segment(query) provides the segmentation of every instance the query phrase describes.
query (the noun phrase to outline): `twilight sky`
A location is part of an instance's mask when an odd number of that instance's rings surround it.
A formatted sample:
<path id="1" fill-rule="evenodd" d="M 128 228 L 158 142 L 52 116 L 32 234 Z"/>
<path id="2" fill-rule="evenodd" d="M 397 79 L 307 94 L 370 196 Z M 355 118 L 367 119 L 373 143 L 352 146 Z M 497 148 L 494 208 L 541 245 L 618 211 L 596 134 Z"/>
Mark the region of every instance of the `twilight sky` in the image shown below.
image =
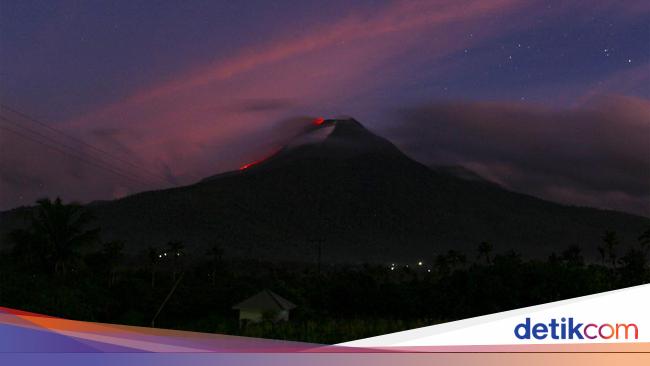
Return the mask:
<path id="1" fill-rule="evenodd" d="M 267 155 L 288 139 L 305 117 L 351 115 L 374 131 L 392 140 L 407 153 L 425 164 L 461 164 L 506 187 L 559 202 L 600 207 L 650 215 L 650 57 L 650 3 L 646 1 L 516 1 L 505 0 L 363 1 L 123 1 L 105 2 L 51 1 L 4 1 L 0 6 L 0 95 L 3 106 L 0 122 L 0 210 L 31 203 L 38 197 L 59 195 L 66 200 L 111 199 L 139 191 L 190 183 Z"/>

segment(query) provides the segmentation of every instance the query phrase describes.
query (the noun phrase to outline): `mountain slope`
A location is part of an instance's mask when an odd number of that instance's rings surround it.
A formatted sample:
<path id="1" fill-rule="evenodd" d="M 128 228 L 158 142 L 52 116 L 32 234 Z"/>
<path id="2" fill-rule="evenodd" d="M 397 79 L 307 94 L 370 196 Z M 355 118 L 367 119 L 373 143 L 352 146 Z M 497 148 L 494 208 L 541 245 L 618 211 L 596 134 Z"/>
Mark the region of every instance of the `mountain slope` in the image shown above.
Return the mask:
<path id="1" fill-rule="evenodd" d="M 241 170 L 211 177 L 191 186 L 141 193 L 123 199 L 88 206 L 98 218 L 106 239 L 125 239 L 131 252 L 137 252 L 149 246 L 162 246 L 169 240 L 183 240 L 191 254 L 201 256 L 211 244 L 217 243 L 224 248 L 227 255 L 278 260 L 313 261 L 317 256 L 317 243 L 321 243 L 324 262 L 398 262 L 432 258 L 435 254 L 454 248 L 474 255 L 478 242 L 489 241 L 499 250 L 511 248 L 528 256 L 545 256 L 574 244 L 582 245 L 587 255 L 593 256 L 604 230 L 616 230 L 624 241 L 631 242 L 650 224 L 650 219 L 616 212 L 565 206 L 507 191 L 493 184 L 460 178 L 441 169 L 433 170 L 409 158 L 388 141 L 371 133 L 355 120 L 326 120 L 314 125 L 303 135 L 268 159 L 244 166 Z M 6 212 L 1 222 L 10 222 Z"/>

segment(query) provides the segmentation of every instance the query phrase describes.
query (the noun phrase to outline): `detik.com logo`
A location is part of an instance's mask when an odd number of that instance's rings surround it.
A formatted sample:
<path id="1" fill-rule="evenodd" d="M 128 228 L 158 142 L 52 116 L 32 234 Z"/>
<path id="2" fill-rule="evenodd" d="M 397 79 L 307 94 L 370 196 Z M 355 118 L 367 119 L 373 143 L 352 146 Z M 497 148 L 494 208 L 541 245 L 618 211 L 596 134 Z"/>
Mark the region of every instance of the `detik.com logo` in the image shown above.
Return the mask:
<path id="1" fill-rule="evenodd" d="M 533 339 L 542 340 L 547 338 L 556 340 L 577 339 L 587 339 L 591 340 L 599 338 L 602 339 L 638 339 L 639 330 L 636 324 L 632 323 L 601 324 L 576 322 L 573 317 L 562 317 L 559 322 L 554 318 L 547 323 L 539 323 L 531 324 L 531 319 L 526 317 L 525 322 L 515 325 L 514 333 L 517 338 L 522 340 Z"/>

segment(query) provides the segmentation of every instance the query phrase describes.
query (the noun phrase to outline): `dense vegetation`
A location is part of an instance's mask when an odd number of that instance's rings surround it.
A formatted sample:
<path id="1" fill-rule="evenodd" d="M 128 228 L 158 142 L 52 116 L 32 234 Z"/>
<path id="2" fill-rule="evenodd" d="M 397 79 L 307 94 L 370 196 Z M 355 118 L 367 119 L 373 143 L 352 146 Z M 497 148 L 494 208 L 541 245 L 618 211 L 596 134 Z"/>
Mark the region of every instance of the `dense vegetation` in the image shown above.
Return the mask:
<path id="1" fill-rule="evenodd" d="M 397 263 L 354 265 L 318 265 L 314 263 L 265 262 L 252 259 L 233 259 L 223 252 L 221 243 L 211 243 L 209 252 L 193 253 L 180 242 L 170 242 L 129 257 L 124 254 L 125 241 L 102 242 L 100 231 L 82 206 L 62 204 L 60 200 L 40 200 L 29 228 L 11 232 L 10 239 L 14 247 L 0 254 L 0 305 L 35 312 L 74 319 L 148 326 L 176 282 L 178 286 L 156 319 L 155 326 L 160 327 L 326 343 L 333 343 L 401 330 L 650 282 L 647 259 L 650 246 L 650 230 L 640 234 L 637 243 L 621 243 L 615 232 L 604 232 L 602 242 L 593 244 L 601 255 L 598 263 L 586 263 L 579 246 L 573 246 L 544 260 L 527 260 L 515 252 L 493 253 L 492 244 L 478 242 L 476 251 L 471 253 L 452 251 L 422 259 L 422 263 Z M 269 288 L 298 305 L 289 322 L 254 324 L 240 329 L 236 313 L 230 306 L 265 288 Z"/>

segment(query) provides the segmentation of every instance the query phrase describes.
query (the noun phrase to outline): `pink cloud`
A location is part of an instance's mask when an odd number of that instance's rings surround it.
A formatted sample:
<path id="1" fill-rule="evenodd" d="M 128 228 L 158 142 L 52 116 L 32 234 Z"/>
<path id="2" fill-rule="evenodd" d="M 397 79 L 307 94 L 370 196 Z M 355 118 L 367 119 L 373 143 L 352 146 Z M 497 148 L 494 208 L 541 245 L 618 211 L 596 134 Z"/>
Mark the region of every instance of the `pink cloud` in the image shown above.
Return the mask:
<path id="1" fill-rule="evenodd" d="M 250 98 L 300 101 L 288 111 L 299 114 L 343 114 L 348 110 L 336 110 L 335 106 L 346 105 L 347 100 L 367 91 L 379 88 L 390 80 L 376 77 L 391 59 L 421 44 L 423 37 L 429 38 L 427 43 L 432 49 L 429 61 L 433 61 L 510 28 L 488 24 L 486 16 L 514 11 L 522 6 L 518 1 L 489 1 L 400 2 L 363 14 L 354 14 L 317 26 L 302 35 L 288 34 L 268 42 L 245 47 L 235 54 L 208 65 L 185 71 L 170 81 L 137 91 L 121 102 L 107 106 L 67 124 L 68 128 L 80 131 L 109 127 L 129 131 L 122 135 L 122 143 L 130 147 L 130 157 L 150 167 L 167 163 L 178 176 L 187 177 L 213 173 L 218 170 L 232 169 L 251 159 L 254 154 L 263 153 L 278 143 L 277 139 L 265 139 L 261 133 L 273 128 L 269 123 L 287 116 L 287 110 L 266 111 L 264 116 L 231 108 Z M 467 23 L 474 23 L 483 30 L 473 38 L 466 37 L 465 27 Z M 249 136 L 256 136 L 259 140 L 252 144 Z M 248 144 L 248 148 L 236 145 Z"/>

